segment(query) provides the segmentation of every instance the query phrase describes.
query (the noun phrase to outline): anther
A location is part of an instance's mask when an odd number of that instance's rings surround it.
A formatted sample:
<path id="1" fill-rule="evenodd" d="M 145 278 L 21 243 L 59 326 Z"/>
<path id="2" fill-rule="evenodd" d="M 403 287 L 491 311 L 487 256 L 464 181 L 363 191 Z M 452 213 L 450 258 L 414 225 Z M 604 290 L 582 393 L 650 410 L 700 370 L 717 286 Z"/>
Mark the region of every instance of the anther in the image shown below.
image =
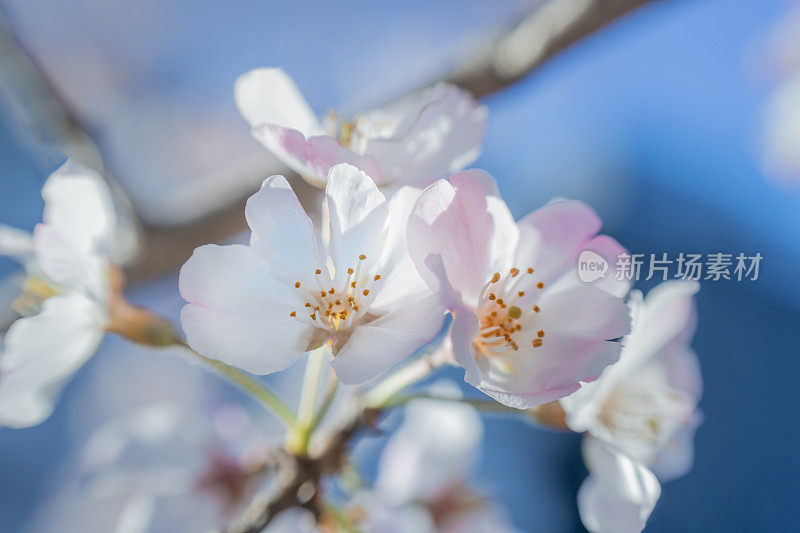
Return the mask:
<path id="1" fill-rule="evenodd" d="M 368 289 L 364 289 L 362 292 L 363 295 L 366 296 L 368 295 L 370 291 Z"/>
<path id="2" fill-rule="evenodd" d="M 530 267 L 529 268 L 528 266 L 527 271 L 528 274 L 532 274 L 534 271 L 534 269 Z"/>
<path id="3" fill-rule="evenodd" d="M 324 291 L 320 291 L 321 297 L 325 298 L 327 295 L 328 294 Z"/>
<path id="4" fill-rule="evenodd" d="M 496 299 L 496 295 L 494 293 L 490 293 L 488 297 L 489 300 L 494 300 Z"/>
<path id="5" fill-rule="evenodd" d="M 525 293 L 524 291 L 518 291 L 518 297 L 523 297 Z"/>
<path id="6" fill-rule="evenodd" d="M 297 312 L 293 311 L 288 315 L 291 317 L 296 317 L 296 313 Z"/>
<path id="7" fill-rule="evenodd" d="M 495 272 L 492 278 L 491 282 L 493 283 L 497 283 L 500 279 L 501 278 L 499 273 Z"/>
<path id="8" fill-rule="evenodd" d="M 312 313 L 310 316 L 310 317 L 312 320 L 316 320 L 316 313 Z"/>
<path id="9" fill-rule="evenodd" d="M 543 330 L 539 330 L 537 333 L 537 336 L 540 338 L 544 337 L 545 333 Z"/>
<path id="10" fill-rule="evenodd" d="M 511 268 L 510 271 L 511 276 L 514 277 L 518 275 L 519 273 L 519 269 L 515 268 Z"/>
<path id="11" fill-rule="evenodd" d="M 544 288 L 544 283 L 542 282 L 540 282 L 536 284 L 537 288 L 542 289 Z"/>
<path id="12" fill-rule="evenodd" d="M 537 338 L 532 341 L 532 346 L 535 348 L 542 346 L 543 342 L 540 338 Z"/>
<path id="13" fill-rule="evenodd" d="M 300 288 L 301 284 L 298 280 L 297 283 L 296 281 L 294 285 L 295 287 L 296 288 Z"/>
<path id="14" fill-rule="evenodd" d="M 305 307 L 309 308 L 312 307 L 310 303 L 306 302 L 305 305 Z"/>
<path id="15" fill-rule="evenodd" d="M 366 255 L 365 254 L 361 254 L 360 256 L 359 254 L 359 260 L 364 260 L 366 259 Z"/>
<path id="16" fill-rule="evenodd" d="M 330 294 L 335 294 L 335 288 L 333 287 L 331 287 L 329 291 Z"/>
<path id="17" fill-rule="evenodd" d="M 533 307 L 533 311 L 537 313 L 540 312 L 540 309 L 538 305 L 534 305 Z"/>
<path id="18" fill-rule="evenodd" d="M 374 276 L 374 281 L 377 281 L 381 279 L 381 275 L 378 274 Z"/>
<path id="19" fill-rule="evenodd" d="M 347 271 L 348 274 L 351 275 L 354 273 L 354 269 L 352 268 L 348 268 Z"/>
<path id="20" fill-rule="evenodd" d="M 357 283 L 354 281 L 352 282 L 351 282 L 350 286 L 353 288 L 355 288 Z"/>
<path id="21" fill-rule="evenodd" d="M 320 273 L 321 275 L 321 268 L 320 270 L 319 268 L 315 270 L 315 274 L 319 275 Z"/>

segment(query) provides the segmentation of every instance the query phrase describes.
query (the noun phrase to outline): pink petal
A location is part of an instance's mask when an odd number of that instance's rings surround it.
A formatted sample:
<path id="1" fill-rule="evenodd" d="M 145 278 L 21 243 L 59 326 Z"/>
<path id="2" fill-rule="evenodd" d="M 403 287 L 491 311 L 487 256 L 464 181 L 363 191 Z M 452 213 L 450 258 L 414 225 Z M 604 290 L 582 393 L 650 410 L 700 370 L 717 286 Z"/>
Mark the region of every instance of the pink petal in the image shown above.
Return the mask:
<path id="1" fill-rule="evenodd" d="M 348 163 L 364 171 L 378 182 L 382 179 L 380 167 L 370 156 L 359 155 L 341 146 L 337 140 L 327 135 L 317 135 L 306 138 L 302 133 L 297 130 L 270 123 L 265 123 L 254 127 L 252 131 L 254 137 L 264 144 L 270 151 L 284 163 L 313 184 L 319 186 L 325 183 L 328 172 L 334 165 L 341 163 Z"/>

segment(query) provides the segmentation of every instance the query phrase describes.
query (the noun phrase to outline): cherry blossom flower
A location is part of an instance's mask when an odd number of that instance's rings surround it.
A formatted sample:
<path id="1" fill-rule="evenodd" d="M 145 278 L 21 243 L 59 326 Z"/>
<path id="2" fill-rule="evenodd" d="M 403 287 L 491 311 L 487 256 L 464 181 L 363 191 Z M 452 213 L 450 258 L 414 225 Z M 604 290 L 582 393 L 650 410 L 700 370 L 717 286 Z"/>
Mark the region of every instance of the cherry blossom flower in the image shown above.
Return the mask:
<path id="1" fill-rule="evenodd" d="M 342 383 L 354 384 L 370 379 L 406 357 L 431 340 L 441 329 L 445 312 L 420 277 L 407 254 L 405 221 L 418 191 L 402 188 L 388 202 L 369 176 L 349 164 L 338 164 L 329 171 L 324 201 L 330 217 L 316 229 L 283 176 L 271 176 L 247 202 L 246 217 L 252 233 L 249 245 L 201 246 L 181 269 L 179 285 L 182 297 L 189 302 L 182 310 L 181 319 L 189 344 L 200 353 L 259 375 L 286 369 L 306 351 L 326 344 L 331 347 L 332 365 Z"/>
<path id="2" fill-rule="evenodd" d="M 154 533 L 164 531 L 215 531 L 239 516 L 254 495 L 268 484 L 267 463 L 263 450 L 281 436 L 264 433 L 247 411 L 238 406 L 224 404 L 202 409 L 162 400 L 127 410 L 106 422 L 93 432 L 80 453 L 76 470 L 67 476 L 53 499 L 41 509 L 30 529 L 37 532 L 128 531 L 142 533 Z M 275 527 L 267 531 L 316 531 L 287 526 L 291 513 L 276 519 Z"/>
<path id="3" fill-rule="evenodd" d="M 434 531 L 442 533 L 462 533 L 490 531 L 510 532 L 515 530 L 505 512 L 491 500 L 470 487 L 469 479 L 477 469 L 483 437 L 483 424 L 477 411 L 467 404 L 457 402 L 419 399 L 410 403 L 406 409 L 404 422 L 388 441 L 381 455 L 376 483 L 370 498 L 360 500 L 372 515 L 375 508 L 382 508 L 412 514 L 411 509 L 423 510 L 428 518 L 428 527 L 418 526 L 417 531 Z M 446 384 L 437 383 L 438 388 Z"/>
<path id="4" fill-rule="evenodd" d="M 25 266 L 28 276 L 23 286 L 24 291 L 15 308 L 29 315 L 14 322 L 6 333 L 0 364 L 0 424 L 17 427 L 35 425 L 47 418 L 53 409 L 54 401 L 67 379 L 90 358 L 111 322 L 109 310 L 110 286 L 108 254 L 112 251 L 116 220 L 110 195 L 99 174 L 69 162 L 48 177 L 42 192 L 45 203 L 43 220 L 28 239 L 19 230 L 3 229 L 0 252 L 14 256 Z"/>
<path id="5" fill-rule="evenodd" d="M 660 495 L 660 485 L 654 474 L 644 466 L 608 444 L 596 438 L 590 437 L 584 440 L 583 450 L 584 458 L 590 473 L 579 489 L 578 498 L 579 514 L 584 525 L 591 533 L 638 533 L 643 529 Z"/>
<path id="6" fill-rule="evenodd" d="M 294 83 L 282 70 L 275 68 L 260 68 L 240 76 L 235 85 L 236 104 L 240 112 L 251 126 L 253 136 L 261 142 L 280 160 L 313 184 L 324 185 L 329 169 L 337 163 L 349 163 L 363 170 L 381 186 L 423 184 L 465 167 L 478 157 L 485 127 L 486 109 L 480 105 L 466 92 L 452 85 L 441 83 L 422 93 L 409 96 L 387 107 L 358 115 L 351 121 L 344 121 L 334 114 L 329 114 L 321 121 L 315 116 Z"/>
<path id="7" fill-rule="evenodd" d="M 560 401 L 567 415 L 567 423 L 572 430 L 588 433 L 613 445 L 635 460 L 648 466 L 664 481 L 683 475 L 692 465 L 692 436 L 700 420 L 697 410 L 702 384 L 697 356 L 689 345 L 696 326 L 694 295 L 699 288 L 696 282 L 672 281 L 660 284 L 650 291 L 645 300 L 637 290 L 631 293 L 630 303 L 633 319 L 632 333 L 623 340 L 624 348 L 619 362 L 607 368 L 599 379 Z"/>
<path id="8" fill-rule="evenodd" d="M 621 347 L 615 340 L 630 332 L 630 318 L 623 297 L 629 285 L 610 276 L 590 284 L 579 281 L 576 268 L 578 255 L 585 250 L 595 251 L 613 265 L 623 248 L 607 235 L 596 236 L 602 222 L 590 207 L 578 201 L 553 201 L 516 223 L 499 195 L 494 180 L 483 171 L 471 170 L 454 174 L 449 181 L 441 180 L 427 188 L 414 206 L 409 221 L 409 252 L 425 279 L 454 316 L 451 333 L 455 359 L 466 369 L 466 381 L 500 402 L 515 408 L 527 408 L 560 398 L 577 390 L 582 383 L 596 379 L 604 368 L 617 360 Z"/>

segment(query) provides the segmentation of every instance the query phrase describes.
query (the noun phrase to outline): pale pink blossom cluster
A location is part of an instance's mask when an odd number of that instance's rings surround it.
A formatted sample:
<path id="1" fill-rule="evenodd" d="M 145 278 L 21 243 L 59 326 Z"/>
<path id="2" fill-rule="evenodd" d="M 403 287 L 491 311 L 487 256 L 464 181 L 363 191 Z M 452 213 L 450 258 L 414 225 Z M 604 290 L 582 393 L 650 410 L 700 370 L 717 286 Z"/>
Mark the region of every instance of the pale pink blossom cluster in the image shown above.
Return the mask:
<path id="1" fill-rule="evenodd" d="M 521 413 L 546 407 L 559 410 L 568 429 L 586 434 L 584 453 L 590 474 L 577 495 L 582 519 L 589 531 L 640 531 L 658 501 L 661 481 L 682 475 L 690 466 L 701 384 L 697 359 L 689 346 L 695 325 L 694 283 L 662 283 L 644 298 L 624 281 L 607 275 L 587 284 L 577 275 L 578 257 L 587 250 L 613 264 L 626 249 L 602 232 L 600 216 L 584 202 L 557 198 L 515 221 L 493 178 L 483 170 L 465 169 L 479 155 L 487 110 L 462 90 L 444 83 L 383 108 L 346 119 L 332 113 L 318 120 L 290 78 L 279 69 L 257 69 L 238 78 L 235 89 L 236 102 L 255 138 L 304 179 L 324 189 L 319 206 L 302 205 L 285 176 L 271 175 L 246 203 L 245 217 L 250 230 L 249 244 L 207 245 L 197 248 L 180 270 L 181 322 L 188 347 L 250 390 L 257 386 L 244 373 L 263 375 L 284 371 L 305 355 L 311 402 L 301 404 L 289 435 L 290 450 L 304 455 L 317 422 L 303 411 L 314 406 L 318 361 L 327 360 L 337 381 L 364 390 L 367 406 L 385 408 L 395 396 L 445 362 L 463 368 L 466 383 L 485 394 L 483 401 Z M 109 193 L 94 172 L 66 166 L 52 175 L 44 189 L 45 213 L 32 241 L 9 229 L 0 234 L 0 250 L 20 257 L 29 275 L 25 285 L 29 316 L 18 320 L 7 333 L 0 363 L 0 423 L 13 426 L 35 425 L 47 417 L 65 380 L 92 355 L 106 330 L 149 345 L 184 344 L 167 334 L 148 337 L 157 324 L 121 302 L 113 259 L 115 216 Z M 363 510 L 357 520 L 369 531 L 395 531 L 387 524 L 413 524 L 412 531 L 459 531 L 512 530 L 501 511 L 464 486 L 483 432 L 476 412 L 466 405 L 436 406 L 440 399 L 411 402 L 405 425 L 388 444 L 375 488 L 356 493 L 351 508 Z M 158 490 L 187 492 L 186 480 L 177 484 L 157 483 Z M 154 493 L 137 494 L 136 505 L 151 505 Z M 306 518 L 294 512 L 289 529 Z"/>

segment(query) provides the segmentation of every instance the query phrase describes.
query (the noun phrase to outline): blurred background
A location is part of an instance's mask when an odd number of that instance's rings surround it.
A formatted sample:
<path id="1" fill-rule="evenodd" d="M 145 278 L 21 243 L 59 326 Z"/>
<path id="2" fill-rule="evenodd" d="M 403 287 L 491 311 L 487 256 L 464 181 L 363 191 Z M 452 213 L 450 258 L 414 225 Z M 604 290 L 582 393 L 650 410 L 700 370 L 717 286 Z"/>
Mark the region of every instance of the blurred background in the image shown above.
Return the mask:
<path id="1" fill-rule="evenodd" d="M 800 6 L 785 0 L 675 0 L 649 2 L 569 47 L 518 80 L 483 98 L 490 112 L 484 152 L 475 165 L 493 174 L 517 218 L 555 196 L 579 198 L 593 205 L 604 219 L 605 229 L 635 253 L 762 253 L 763 259 L 757 281 L 705 281 L 698 296 L 699 326 L 694 343 L 704 374 L 704 422 L 697 433 L 695 467 L 686 477 L 665 484 L 647 531 L 786 531 L 800 528 L 800 294 L 800 99 L 795 78 L 800 62 Z M 334 107 L 347 113 L 374 106 L 451 74 L 532 11 L 558 2 L 410 0 L 402 3 L 197 1 L 115 0 L 1 0 L 5 28 L 0 53 L 0 223 L 31 229 L 41 216 L 40 185 L 65 156 L 45 133 L 79 126 L 95 143 L 69 137 L 88 159 L 101 158 L 153 242 L 137 274 L 130 297 L 176 320 L 180 306 L 174 266 L 153 256 L 184 253 L 169 238 L 190 235 L 204 243 L 236 237 L 218 231 L 242 227 L 237 201 L 256 189 L 262 178 L 281 168 L 251 136 L 233 104 L 233 79 L 250 68 L 272 65 L 286 69 L 318 112 Z M 227 387 L 172 354 L 157 358 L 107 338 L 100 352 L 69 386 L 54 415 L 39 427 L 21 430 L 0 429 L 0 531 L 24 531 L 91 430 L 120 410 L 152 398 L 235 397 Z M 582 531 L 574 498 L 585 473 L 579 449 L 580 437 L 541 430 L 500 418 L 489 418 L 482 465 L 476 481 L 507 506 L 517 527 L 524 531 Z M 34 67 L 44 78 L 65 114 L 55 120 L 21 74 Z M 217 233 L 202 234 L 202 221 L 233 209 L 233 220 L 216 218 Z M 536 33 L 555 31 L 561 11 L 553 9 Z M 12 273 L 17 266 L 0 257 L 0 277 Z M 296 368 L 277 385 L 291 392 Z M 21 44 L 32 63 L 19 58 L 13 45 Z"/>

